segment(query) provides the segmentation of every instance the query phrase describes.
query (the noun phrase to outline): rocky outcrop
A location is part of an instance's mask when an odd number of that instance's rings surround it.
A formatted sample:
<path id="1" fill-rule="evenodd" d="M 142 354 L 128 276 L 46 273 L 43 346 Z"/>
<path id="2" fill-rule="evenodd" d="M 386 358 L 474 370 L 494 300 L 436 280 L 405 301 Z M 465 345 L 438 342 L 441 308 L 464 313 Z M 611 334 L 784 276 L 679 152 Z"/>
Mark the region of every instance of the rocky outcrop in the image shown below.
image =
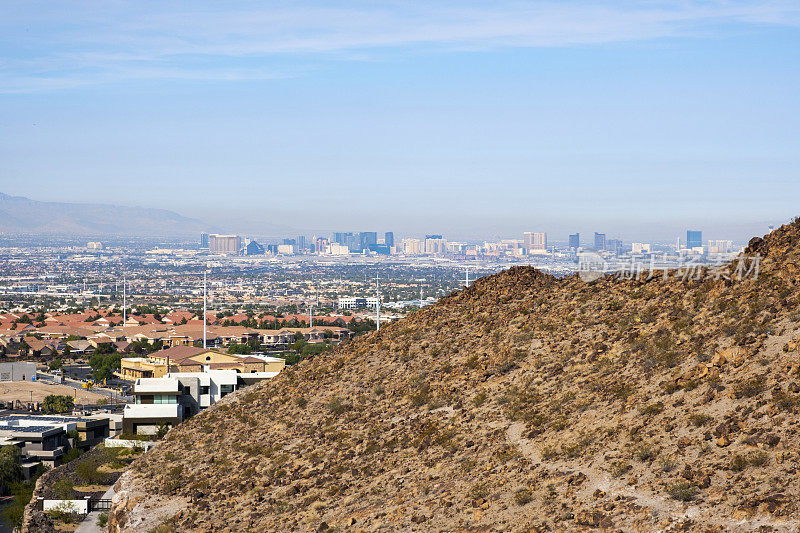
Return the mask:
<path id="1" fill-rule="evenodd" d="M 749 245 L 748 252 L 760 254 L 758 275 L 738 276 L 740 263 L 684 279 L 658 274 L 647 279 L 618 279 L 610 275 L 589 284 L 576 277 L 557 279 L 530 268 L 516 268 L 476 281 L 472 286 L 385 328 L 290 368 L 271 381 L 238 392 L 168 433 L 163 445 L 137 460 L 123 477 L 111 519 L 114 532 L 147 531 L 140 521 L 150 512 L 164 528 L 178 531 L 475 530 L 537 531 L 606 528 L 626 530 L 743 530 L 788 531 L 800 528 L 800 486 L 795 482 L 800 454 L 800 361 L 796 347 L 800 332 L 800 279 L 786 266 L 800 262 L 800 223 L 794 222 Z"/>
<path id="2" fill-rule="evenodd" d="M 39 477 L 34 485 L 34 489 L 31 500 L 25 508 L 21 528 L 21 533 L 55 533 L 56 531 L 50 518 L 44 513 L 38 509 L 37 504 L 38 498 L 43 496 L 47 489 L 60 475 L 58 468 L 46 472 Z"/>

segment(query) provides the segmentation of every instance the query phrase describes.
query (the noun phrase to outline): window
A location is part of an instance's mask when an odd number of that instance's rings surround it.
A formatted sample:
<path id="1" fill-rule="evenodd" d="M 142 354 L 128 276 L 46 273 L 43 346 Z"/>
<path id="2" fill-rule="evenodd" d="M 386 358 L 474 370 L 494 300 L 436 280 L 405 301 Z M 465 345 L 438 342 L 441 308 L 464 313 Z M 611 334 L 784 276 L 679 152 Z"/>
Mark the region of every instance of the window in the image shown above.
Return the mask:
<path id="1" fill-rule="evenodd" d="M 177 404 L 177 397 L 173 395 L 153 395 L 153 404 Z"/>
<path id="2" fill-rule="evenodd" d="M 222 385 L 221 384 L 220 389 L 221 396 L 225 396 L 225 395 L 233 392 L 235 387 L 234 385 Z"/>
<path id="3" fill-rule="evenodd" d="M 202 395 L 206 395 L 210 394 L 210 386 L 200 386 L 200 394 Z"/>

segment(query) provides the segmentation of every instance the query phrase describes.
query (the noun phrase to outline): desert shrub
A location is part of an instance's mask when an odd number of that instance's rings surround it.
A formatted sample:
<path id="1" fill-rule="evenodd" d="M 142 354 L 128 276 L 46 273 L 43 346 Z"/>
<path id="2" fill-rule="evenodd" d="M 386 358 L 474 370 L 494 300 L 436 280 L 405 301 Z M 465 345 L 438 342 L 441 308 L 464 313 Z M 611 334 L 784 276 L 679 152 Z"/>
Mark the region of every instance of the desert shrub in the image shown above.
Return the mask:
<path id="1" fill-rule="evenodd" d="M 735 472 L 739 472 L 745 469 L 748 465 L 747 459 L 743 456 L 739 454 L 734 454 L 731 459 L 729 465 L 730 469 Z"/>
<path id="2" fill-rule="evenodd" d="M 761 450 L 757 450 L 747 455 L 746 457 L 739 454 L 734 454 L 731 459 L 729 466 L 730 469 L 735 472 L 739 472 L 745 470 L 748 466 L 761 467 L 768 463 L 769 457 L 767 453 Z"/>
<path id="3" fill-rule="evenodd" d="M 102 511 L 98 517 L 96 522 L 97 526 L 101 528 L 101 529 L 106 527 L 108 520 L 108 512 L 106 511 Z"/>
<path id="4" fill-rule="evenodd" d="M 742 397 L 749 398 L 753 397 L 764 391 L 766 387 L 764 376 L 757 376 L 748 380 L 738 383 L 733 386 L 733 393 L 738 398 Z"/>
<path id="5" fill-rule="evenodd" d="M 656 403 L 650 404 L 640 409 L 641 414 L 648 416 L 653 416 L 658 414 L 662 412 L 664 408 L 663 402 L 658 402 Z"/>
<path id="6" fill-rule="evenodd" d="M 91 457 L 80 462 L 75 468 L 75 472 L 82 482 L 89 484 L 97 484 L 105 482 L 106 475 L 98 470 L 99 464 L 96 458 Z"/>
<path id="7" fill-rule="evenodd" d="M 467 359 L 465 363 L 465 366 L 470 369 L 474 369 L 478 367 L 479 363 L 479 359 L 477 355 L 478 354 L 471 354 Z"/>
<path id="8" fill-rule="evenodd" d="M 800 408 L 800 397 L 794 396 L 784 391 L 779 391 L 777 392 L 773 392 L 772 401 L 775 406 L 782 411 L 791 412 L 797 412 Z"/>
<path id="9" fill-rule="evenodd" d="M 683 385 L 683 389 L 688 392 L 693 390 L 697 388 L 699 386 L 700 382 L 697 380 L 687 380 Z"/>
<path id="10" fill-rule="evenodd" d="M 672 381 L 665 381 L 660 384 L 663 391 L 668 394 L 672 394 L 677 391 L 681 389 L 680 385 Z"/>
<path id="11" fill-rule="evenodd" d="M 68 478 L 63 478 L 53 483 L 53 490 L 58 499 L 66 500 L 73 499 L 74 491 L 74 484 L 72 480 Z"/>
<path id="12" fill-rule="evenodd" d="M 504 462 L 515 459 L 519 458 L 522 454 L 515 447 L 511 446 L 504 446 L 495 452 L 495 454 L 499 460 L 499 461 Z"/>
<path id="13" fill-rule="evenodd" d="M 470 496 L 475 499 L 484 498 L 489 495 L 489 489 L 488 484 L 484 483 L 476 483 L 470 490 Z"/>
<path id="14" fill-rule="evenodd" d="M 172 517 L 165 520 L 155 528 L 149 531 L 148 533 L 176 533 L 180 530 L 177 529 L 177 517 Z"/>
<path id="15" fill-rule="evenodd" d="M 761 450 L 757 450 L 748 455 L 748 463 L 752 466 L 757 467 L 764 466 L 768 462 L 769 458 L 768 454 Z"/>
<path id="16" fill-rule="evenodd" d="M 517 504 L 521 506 L 527 504 L 533 500 L 533 495 L 529 489 L 522 488 L 517 490 L 514 494 L 514 500 Z"/>
<path id="17" fill-rule="evenodd" d="M 658 454 L 657 448 L 647 444 L 643 444 L 635 448 L 634 455 L 638 460 L 643 461 L 648 461 L 652 460 L 656 458 Z"/>
<path id="18" fill-rule="evenodd" d="M 621 380 L 613 381 L 607 384 L 603 388 L 603 392 L 605 392 L 612 397 L 622 401 L 627 401 L 628 397 L 635 393 L 635 389 L 629 384 Z"/>
<path id="19" fill-rule="evenodd" d="M 541 450 L 541 455 L 542 459 L 547 460 L 554 458 L 559 454 L 557 450 L 554 446 L 548 445 L 544 445 Z"/>
<path id="20" fill-rule="evenodd" d="M 703 413 L 693 412 L 688 417 L 691 424 L 697 427 L 703 426 L 708 423 L 712 418 L 708 415 Z"/>
<path id="21" fill-rule="evenodd" d="M 550 427 L 555 430 L 561 431 L 569 427 L 570 424 L 567 416 L 561 416 L 553 421 Z"/>
<path id="22" fill-rule="evenodd" d="M 77 513 L 73 504 L 66 502 L 62 502 L 53 509 L 45 512 L 53 520 L 68 524 L 78 523 L 82 521 L 82 516 Z"/>
<path id="23" fill-rule="evenodd" d="M 697 487 L 688 482 L 683 481 L 681 482 L 677 482 L 667 487 L 667 492 L 671 498 L 680 501 L 687 502 L 693 500 L 697 492 Z"/>
<path id="24" fill-rule="evenodd" d="M 501 403 L 505 403 L 505 415 L 512 420 L 522 420 L 535 427 L 541 426 L 549 421 L 549 416 L 536 406 L 542 399 L 541 395 L 536 392 L 534 388 L 527 384 L 521 387 L 510 386 Z"/>
<path id="25" fill-rule="evenodd" d="M 307 406 L 308 402 L 308 401 L 303 395 L 296 397 L 294 401 L 297 406 L 302 409 L 303 409 Z"/>
<path id="26" fill-rule="evenodd" d="M 328 401 L 327 407 L 330 413 L 337 417 L 346 411 L 348 407 L 343 398 L 339 397 L 335 397 Z"/>
<path id="27" fill-rule="evenodd" d="M 610 468 L 610 473 L 615 477 L 620 477 L 632 469 L 632 466 L 628 462 L 619 460 L 611 463 Z"/>

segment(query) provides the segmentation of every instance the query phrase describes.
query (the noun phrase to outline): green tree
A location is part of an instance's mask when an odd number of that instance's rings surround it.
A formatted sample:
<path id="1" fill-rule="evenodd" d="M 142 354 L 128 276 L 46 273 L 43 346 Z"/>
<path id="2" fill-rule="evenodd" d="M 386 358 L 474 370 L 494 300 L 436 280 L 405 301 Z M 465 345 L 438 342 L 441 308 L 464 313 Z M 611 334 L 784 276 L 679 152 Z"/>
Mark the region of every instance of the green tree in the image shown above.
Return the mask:
<path id="1" fill-rule="evenodd" d="M 21 452 L 17 446 L 4 446 L 0 451 L 0 489 L 3 495 L 7 495 L 10 491 L 10 486 L 21 478 L 20 462 Z"/>
<path id="2" fill-rule="evenodd" d="M 48 367 L 50 371 L 61 369 L 63 365 L 61 359 L 56 358 L 49 363 Z"/>
<path id="3" fill-rule="evenodd" d="M 251 347 L 247 344 L 231 343 L 228 348 L 228 353 L 233 354 L 244 355 L 252 353 Z"/>
<path id="4" fill-rule="evenodd" d="M 74 406 L 74 401 L 73 397 L 66 395 L 47 395 L 44 400 L 42 406 L 43 411 L 48 414 L 63 413 L 71 411 Z"/>
<path id="5" fill-rule="evenodd" d="M 106 380 L 112 377 L 115 371 L 119 371 L 121 364 L 122 355 L 116 351 L 108 354 L 98 353 L 93 354 L 90 358 L 89 363 L 93 370 L 92 376 L 96 380 Z"/>

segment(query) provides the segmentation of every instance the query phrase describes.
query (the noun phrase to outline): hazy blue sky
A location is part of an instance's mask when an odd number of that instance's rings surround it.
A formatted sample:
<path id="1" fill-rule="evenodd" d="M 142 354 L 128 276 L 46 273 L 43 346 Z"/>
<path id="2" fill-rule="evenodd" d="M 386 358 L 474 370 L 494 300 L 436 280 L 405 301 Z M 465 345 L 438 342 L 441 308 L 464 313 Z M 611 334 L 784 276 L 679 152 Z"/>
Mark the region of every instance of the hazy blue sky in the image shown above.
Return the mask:
<path id="1" fill-rule="evenodd" d="M 262 235 L 272 224 L 321 229 L 387 230 L 493 236 L 542 229 L 561 239 L 571 230 L 602 230 L 631 239 L 643 234 L 666 238 L 692 224 L 721 237 L 800 214 L 800 2 L 644 1 L 506 2 L 485 2 L 0 2 L 0 191 L 44 200 L 89 201 L 166 207 L 240 231 Z"/>

